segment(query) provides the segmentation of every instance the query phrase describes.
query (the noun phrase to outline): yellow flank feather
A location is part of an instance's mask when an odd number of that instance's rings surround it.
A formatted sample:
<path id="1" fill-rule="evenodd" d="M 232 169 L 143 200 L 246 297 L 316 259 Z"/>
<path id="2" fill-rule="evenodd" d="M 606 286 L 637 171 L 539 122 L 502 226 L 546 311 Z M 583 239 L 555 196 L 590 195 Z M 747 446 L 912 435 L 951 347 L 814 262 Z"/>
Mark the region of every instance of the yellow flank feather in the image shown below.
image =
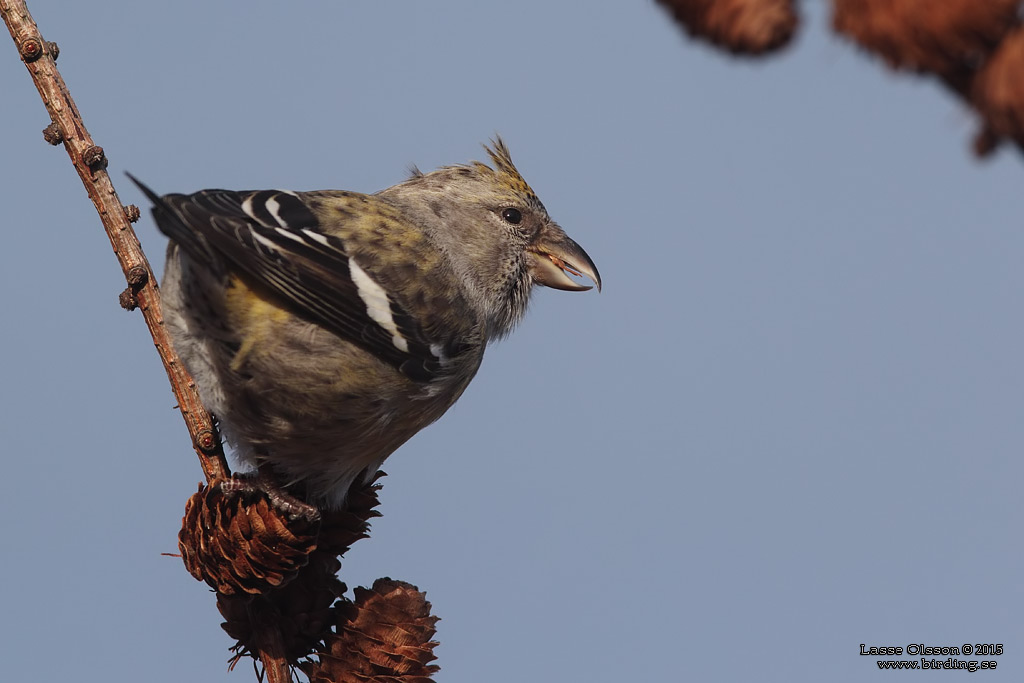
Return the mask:
<path id="1" fill-rule="evenodd" d="M 244 332 L 240 347 L 233 358 L 230 366 L 233 371 L 239 371 L 243 366 L 249 354 L 257 345 L 275 339 L 276 335 L 276 326 L 288 320 L 291 314 L 268 294 L 256 287 L 252 287 L 233 274 L 225 292 L 226 307 L 233 329 Z"/>

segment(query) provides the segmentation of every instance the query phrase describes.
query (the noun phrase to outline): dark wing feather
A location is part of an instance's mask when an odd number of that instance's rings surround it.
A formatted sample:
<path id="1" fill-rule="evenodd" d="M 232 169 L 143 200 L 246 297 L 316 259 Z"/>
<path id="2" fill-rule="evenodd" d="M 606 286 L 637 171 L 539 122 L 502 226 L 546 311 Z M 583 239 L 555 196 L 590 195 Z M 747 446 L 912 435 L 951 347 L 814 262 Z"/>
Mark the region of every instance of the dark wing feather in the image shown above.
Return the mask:
<path id="1" fill-rule="evenodd" d="M 238 192 L 223 190 L 206 190 L 190 195 L 173 194 L 160 197 L 133 177 L 131 178 L 154 203 L 153 215 L 160 230 L 187 252 L 192 259 L 216 270 L 226 266 L 249 276 L 287 302 L 295 313 L 317 323 L 345 339 L 356 344 L 417 382 L 428 382 L 446 373 L 447 360 L 428 339 L 419 324 L 390 294 L 386 296 L 393 330 L 375 320 L 364 297 L 368 286 L 364 280 L 362 292 L 352 269 L 360 267 L 350 259 L 343 241 L 320 230 L 319 221 L 299 197 L 290 192 L 274 191 Z"/>

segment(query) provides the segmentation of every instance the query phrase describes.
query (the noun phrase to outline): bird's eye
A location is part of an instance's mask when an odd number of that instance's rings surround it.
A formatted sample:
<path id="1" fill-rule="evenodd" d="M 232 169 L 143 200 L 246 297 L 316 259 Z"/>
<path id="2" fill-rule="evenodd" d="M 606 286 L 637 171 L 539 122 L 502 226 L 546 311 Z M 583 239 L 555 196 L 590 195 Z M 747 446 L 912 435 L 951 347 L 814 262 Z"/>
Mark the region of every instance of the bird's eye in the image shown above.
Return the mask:
<path id="1" fill-rule="evenodd" d="M 510 224 L 517 225 L 521 222 L 523 217 L 521 211 L 512 207 L 506 207 L 501 212 L 501 217 Z"/>

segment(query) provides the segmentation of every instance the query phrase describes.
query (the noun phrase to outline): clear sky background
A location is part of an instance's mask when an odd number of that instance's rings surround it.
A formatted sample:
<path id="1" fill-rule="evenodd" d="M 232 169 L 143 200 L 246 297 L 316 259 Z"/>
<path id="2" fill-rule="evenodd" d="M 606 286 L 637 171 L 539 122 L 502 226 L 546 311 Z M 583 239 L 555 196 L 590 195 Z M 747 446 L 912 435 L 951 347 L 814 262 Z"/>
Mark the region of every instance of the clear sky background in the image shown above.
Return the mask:
<path id="1" fill-rule="evenodd" d="M 891 74 L 829 33 L 823 3 L 803 2 L 805 27 L 790 51 L 764 62 L 737 61 L 686 39 L 653 2 L 369 2 L 61 2 L 30 3 L 45 38 L 60 43 L 60 68 L 126 202 L 144 203 L 121 173 L 128 169 L 162 193 L 210 187 L 377 190 L 402 180 L 413 162 L 423 169 L 484 157 L 479 145 L 498 132 L 553 216 L 595 258 L 606 283 L 602 295 L 539 291 L 527 319 L 509 340 L 493 347 L 462 402 L 387 461 L 381 518 L 346 558 L 341 578 L 353 587 L 390 575 L 425 589 L 439 616 L 439 680 L 455 683 L 531 681 L 889 681 L 858 645 L 1004 643 L 998 667 L 985 681 L 1020 681 L 1024 675 L 1024 553 L 1021 549 L 1024 350 L 1024 157 L 1008 149 L 983 164 L 970 157 L 971 115 L 928 80 Z M 0 407 L 5 471 L 0 481 L 0 656 L 6 681 L 254 681 L 248 666 L 225 674 L 229 645 L 211 594 L 173 558 L 183 507 L 202 475 L 141 316 L 117 307 L 124 281 L 96 216 L 64 151 L 41 141 L 47 115 L 10 40 L 0 51 L 3 218 Z M 136 228 L 159 273 L 165 242 L 146 215 Z"/>

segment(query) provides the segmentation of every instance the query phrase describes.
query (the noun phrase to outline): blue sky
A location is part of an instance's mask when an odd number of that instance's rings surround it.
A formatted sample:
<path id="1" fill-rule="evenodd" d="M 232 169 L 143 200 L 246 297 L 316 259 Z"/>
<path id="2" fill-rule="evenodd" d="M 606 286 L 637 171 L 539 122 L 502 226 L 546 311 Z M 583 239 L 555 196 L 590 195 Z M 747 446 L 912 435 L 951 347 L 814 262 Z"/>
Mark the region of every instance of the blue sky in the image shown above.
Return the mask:
<path id="1" fill-rule="evenodd" d="M 971 115 L 928 80 L 891 74 L 829 34 L 820 3 L 805 3 L 805 27 L 792 49 L 764 62 L 737 61 L 685 39 L 654 3 L 474 2 L 137 3 L 112 0 L 104 3 L 39 3 L 31 7 L 46 39 L 60 43 L 60 67 L 126 203 L 143 201 L 121 174 L 127 169 L 162 193 L 210 187 L 377 190 L 402 180 L 412 163 L 423 169 L 484 157 L 480 144 L 498 132 L 552 215 L 594 258 L 606 283 L 601 295 L 539 291 L 527 319 L 509 340 L 493 347 L 462 402 L 388 460 L 381 519 L 345 560 L 341 578 L 353 587 L 389 575 L 421 586 L 439 614 L 441 680 L 452 682 L 541 680 L 860 681 L 884 675 L 858 645 L 1003 643 L 1006 651 L 986 680 L 1021 680 L 1024 555 L 1020 547 L 1024 364 L 1022 157 L 1009 149 L 982 164 L 970 157 Z M 0 480 L 0 527 L 4 540 L 0 656 L 10 681 L 39 677 L 99 681 L 253 680 L 248 669 L 225 674 L 229 645 L 211 594 L 171 558 L 184 505 L 202 475 L 141 317 L 117 307 L 124 281 L 94 212 L 63 150 L 48 148 L 39 132 L 49 120 L 11 43 L 0 65 L 5 149 L 1 163 L 6 227 L 0 265 L 4 319 L 0 363 L 6 475 Z M 136 228 L 158 273 L 166 242 L 146 216 Z"/>

